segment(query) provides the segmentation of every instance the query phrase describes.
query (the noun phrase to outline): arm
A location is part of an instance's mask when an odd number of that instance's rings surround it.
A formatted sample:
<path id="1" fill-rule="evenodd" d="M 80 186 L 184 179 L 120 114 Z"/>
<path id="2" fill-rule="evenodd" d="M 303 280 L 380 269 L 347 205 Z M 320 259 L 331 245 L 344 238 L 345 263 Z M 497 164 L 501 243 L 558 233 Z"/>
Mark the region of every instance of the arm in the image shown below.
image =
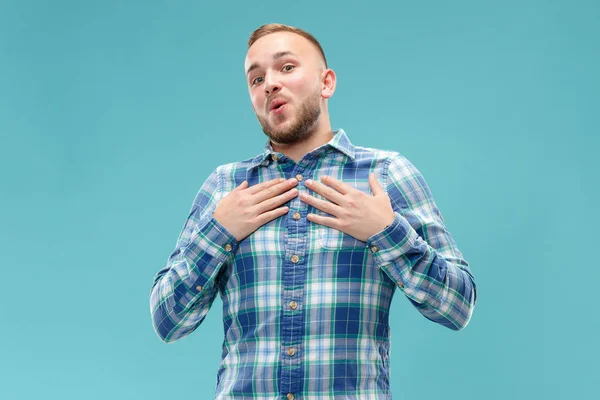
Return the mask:
<path id="1" fill-rule="evenodd" d="M 452 236 L 445 226 L 442 216 L 435 203 L 429 188 L 420 172 L 405 158 L 399 154 L 391 159 L 387 173 L 386 186 L 395 215 L 394 221 L 382 231 L 370 237 L 367 242 L 379 267 L 396 283 L 419 312 L 428 319 L 454 330 L 460 330 L 466 327 L 472 315 L 476 301 L 476 286 L 468 264 L 457 247 Z"/>
<path id="2" fill-rule="evenodd" d="M 216 278 L 221 268 L 234 252 L 238 244 L 235 239 L 212 215 L 217 203 L 222 198 L 219 169 L 215 169 L 204 183 L 196 196 L 189 214 L 177 241 L 175 249 L 168 258 L 167 265 L 156 274 L 150 295 L 150 309 L 154 328 L 159 337 L 166 342 L 173 342 L 193 332 L 204 320 L 218 292 Z"/>

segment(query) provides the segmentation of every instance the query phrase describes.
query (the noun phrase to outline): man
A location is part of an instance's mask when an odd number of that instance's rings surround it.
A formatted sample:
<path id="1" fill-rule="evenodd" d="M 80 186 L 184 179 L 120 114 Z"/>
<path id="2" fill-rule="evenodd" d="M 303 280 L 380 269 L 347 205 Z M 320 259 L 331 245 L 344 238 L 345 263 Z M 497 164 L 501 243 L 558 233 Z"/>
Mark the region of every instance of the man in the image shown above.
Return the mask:
<path id="1" fill-rule="evenodd" d="M 250 38 L 244 66 L 253 109 L 268 139 L 263 153 L 247 161 L 218 166 L 200 188 L 167 266 L 156 274 L 150 298 L 153 326 L 162 340 L 169 343 L 188 335 L 202 323 L 218 292 L 223 301 L 224 337 L 222 360 L 218 368 L 216 399 L 391 399 L 389 352 L 390 341 L 389 310 L 395 290 L 400 290 L 424 317 L 456 331 L 468 325 L 476 302 L 476 287 L 472 274 L 445 225 L 424 178 L 408 160 L 396 152 L 354 146 L 343 130 L 331 131 L 327 102 L 336 89 L 336 75 L 328 66 L 320 44 L 307 32 L 280 24 L 268 24 L 257 29 Z"/>

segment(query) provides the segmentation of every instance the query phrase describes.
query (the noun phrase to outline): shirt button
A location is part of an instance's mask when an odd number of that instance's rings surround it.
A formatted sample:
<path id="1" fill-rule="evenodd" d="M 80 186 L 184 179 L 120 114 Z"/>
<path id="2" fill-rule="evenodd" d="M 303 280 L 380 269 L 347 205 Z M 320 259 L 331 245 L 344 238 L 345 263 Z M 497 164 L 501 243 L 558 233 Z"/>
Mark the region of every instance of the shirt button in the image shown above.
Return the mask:
<path id="1" fill-rule="evenodd" d="M 292 263 L 297 263 L 299 261 L 299 257 L 297 255 L 293 255 L 291 258 Z"/>
<path id="2" fill-rule="evenodd" d="M 299 212 L 295 212 L 293 215 L 293 219 L 297 221 L 298 220 L 300 219 L 300 214 Z"/>
<path id="3" fill-rule="evenodd" d="M 301 174 L 297 174 L 296 177 L 296 178 L 299 182 L 303 180 L 303 176 Z"/>
<path id="4" fill-rule="evenodd" d="M 402 288 L 403 288 L 403 283 L 399 281 L 398 284 L 399 287 Z"/>
<path id="5" fill-rule="evenodd" d="M 295 355 L 295 349 L 293 348 L 289 348 L 287 351 L 287 353 L 290 357 Z"/>
<path id="6" fill-rule="evenodd" d="M 371 247 L 371 251 L 374 253 L 376 253 L 380 250 L 379 249 L 378 247 L 374 245 L 374 246 Z"/>
<path id="7" fill-rule="evenodd" d="M 288 393 L 286 397 L 287 397 L 288 400 L 294 400 L 295 396 L 294 398 L 294 394 L 290 393 Z"/>
<path id="8" fill-rule="evenodd" d="M 278 161 L 279 158 L 277 154 L 272 154 L 272 158 L 274 161 Z"/>
<path id="9" fill-rule="evenodd" d="M 201 290 L 202 292 L 203 287 L 201 286 L 196 286 L 196 290 L 200 292 Z"/>
<path id="10" fill-rule="evenodd" d="M 292 300 L 289 304 L 289 308 L 293 310 L 296 310 L 298 305 L 297 302 L 293 301 Z"/>
<path id="11" fill-rule="evenodd" d="M 227 252 L 230 252 L 232 250 L 232 246 L 230 244 L 226 244 L 225 247 L 224 247 Z"/>

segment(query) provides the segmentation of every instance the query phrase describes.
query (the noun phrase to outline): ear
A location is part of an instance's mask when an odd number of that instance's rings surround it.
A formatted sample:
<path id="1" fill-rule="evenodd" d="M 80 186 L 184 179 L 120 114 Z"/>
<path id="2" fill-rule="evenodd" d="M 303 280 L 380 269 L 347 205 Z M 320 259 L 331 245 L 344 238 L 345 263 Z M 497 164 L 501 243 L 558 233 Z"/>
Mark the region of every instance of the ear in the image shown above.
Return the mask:
<path id="1" fill-rule="evenodd" d="M 333 96 L 336 86 L 336 76 L 335 72 L 331 69 L 324 69 L 321 75 L 322 88 L 321 91 L 321 96 L 327 99 Z"/>

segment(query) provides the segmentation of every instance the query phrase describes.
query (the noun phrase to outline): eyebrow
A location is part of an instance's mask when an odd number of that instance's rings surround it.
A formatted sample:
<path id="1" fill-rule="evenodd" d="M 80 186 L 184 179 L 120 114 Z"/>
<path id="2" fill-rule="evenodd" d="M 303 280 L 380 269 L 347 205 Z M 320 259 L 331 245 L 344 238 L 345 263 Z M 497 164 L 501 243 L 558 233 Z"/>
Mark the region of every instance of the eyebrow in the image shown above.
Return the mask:
<path id="1" fill-rule="evenodd" d="M 289 51 L 281 51 L 273 54 L 273 60 L 276 60 L 282 57 L 289 55 L 295 56 L 295 54 Z M 247 75 L 253 70 L 260 67 L 259 63 L 254 62 L 256 63 L 251 64 L 248 69 L 246 73 L 246 75 Z"/>

